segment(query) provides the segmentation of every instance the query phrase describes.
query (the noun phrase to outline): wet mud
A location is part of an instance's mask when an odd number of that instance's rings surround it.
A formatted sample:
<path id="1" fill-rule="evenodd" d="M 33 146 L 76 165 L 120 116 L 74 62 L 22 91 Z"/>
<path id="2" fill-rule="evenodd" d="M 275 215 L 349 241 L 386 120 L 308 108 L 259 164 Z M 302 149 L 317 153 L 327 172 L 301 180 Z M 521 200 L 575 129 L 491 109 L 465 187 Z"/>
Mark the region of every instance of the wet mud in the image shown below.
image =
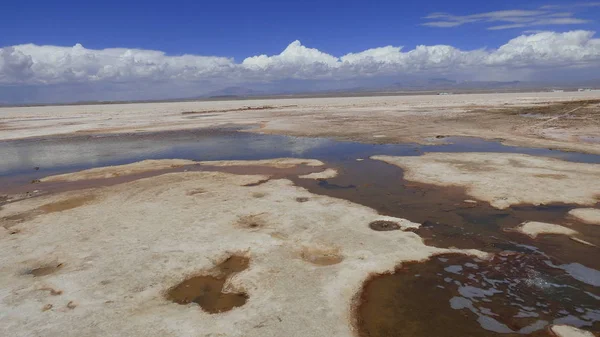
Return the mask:
<path id="1" fill-rule="evenodd" d="M 327 163 L 340 167 L 338 176 L 328 180 L 328 184 L 345 186 L 353 184 L 357 187 L 350 189 L 337 189 L 323 188 L 323 184 L 293 179 L 295 183 L 315 193 L 344 199 L 376 209 L 383 215 L 404 218 L 423 225 L 415 231 L 428 245 L 447 248 L 473 248 L 495 254 L 490 263 L 479 262 L 481 270 L 502 271 L 496 279 L 511 282 L 511 287 L 518 287 L 527 302 L 521 302 L 504 289 L 495 292 L 491 304 L 480 308 L 461 299 L 464 309 L 453 309 L 450 301 L 460 289 L 454 281 L 449 286 L 443 272 L 436 269 L 440 261 L 412 264 L 409 271 L 405 265 L 394 274 L 374 275 L 365 285 L 357 300 L 356 326 L 361 336 L 482 336 L 505 335 L 553 336 L 548 330 L 550 324 L 566 324 L 600 332 L 600 296 L 599 286 L 588 280 L 589 285 L 576 279 L 593 278 L 600 280 L 600 227 L 577 222 L 567 213 L 578 205 L 561 204 L 537 206 L 529 205 L 517 205 L 501 211 L 484 202 L 471 200 L 462 188 L 440 187 L 404 181 L 402 169 L 370 160 Z M 540 221 L 568 226 L 580 233 L 572 237 L 561 235 L 540 235 L 535 239 L 512 230 L 526 221 Z M 528 307 L 534 299 L 525 297 L 526 293 L 535 293 L 537 303 L 554 303 L 559 299 L 570 299 L 564 303 L 552 304 L 557 308 L 536 314 L 536 319 L 518 316 L 528 314 L 515 312 L 515 303 Z M 520 286 L 529 283 L 550 282 L 545 279 L 555 280 L 549 289 L 534 291 Z M 482 276 L 467 275 L 459 280 L 464 286 L 481 281 Z M 498 331 L 482 328 L 480 320 L 497 327 Z M 588 276 L 565 272 L 562 268 L 574 268 Z M 459 260 L 470 258 L 454 256 L 455 265 L 460 265 Z M 484 316 L 480 313 L 493 309 L 494 315 Z M 474 299 L 486 304 L 488 299 Z M 593 245 L 583 244 L 580 239 Z M 534 273 L 526 276 L 520 273 Z"/>
<path id="2" fill-rule="evenodd" d="M 369 222 L 369 227 L 374 230 L 377 231 L 387 231 L 400 230 L 401 226 L 395 222 L 391 221 L 382 220 L 378 220 L 370 223 Z"/>
<path id="3" fill-rule="evenodd" d="M 550 258 L 532 247 L 523 247 L 522 251 L 498 254 L 488 261 L 461 255 L 445 255 L 434 257 L 423 263 L 406 263 L 394 272 L 373 277 L 364 284 L 356 311 L 356 322 L 361 336 L 434 336 L 438 337 L 481 336 L 552 336 L 548 330 L 549 324 L 565 324 L 596 331 L 600 330 L 600 292 L 597 288 L 573 278 L 558 266 L 554 265 Z"/>
<path id="4" fill-rule="evenodd" d="M 577 237 L 600 247 L 600 228 L 579 222 L 569 216 L 567 212 L 579 206 L 563 204 L 535 206 L 529 205 L 516 205 L 507 209 L 499 210 L 482 201 L 474 202 L 460 187 L 442 187 L 405 181 L 401 169 L 388 164 L 367 159 L 363 161 L 328 162 L 327 165 L 335 165 L 339 171 L 338 176 L 327 181 L 331 184 L 341 185 L 356 184 L 354 189 L 334 189 L 324 188 L 318 183 L 292 178 L 294 183 L 314 193 L 343 199 L 375 209 L 382 215 L 404 218 L 423 225 L 414 232 L 423 237 L 428 245 L 445 248 L 478 249 L 494 253 L 513 247 L 517 244 L 524 244 L 537 246 L 558 259 L 567 262 L 579 262 L 600 270 L 600 262 L 594 255 L 600 253 L 598 248 L 578 243 L 563 235 L 541 235 L 534 239 L 522 234 L 509 230 L 517 227 L 526 221 L 536 221 L 567 225 L 580 233 Z"/>
<path id="5" fill-rule="evenodd" d="M 79 207 L 95 199 L 93 195 L 87 195 L 85 196 L 72 198 L 65 200 L 51 203 L 40 206 L 39 209 L 41 212 L 48 213 L 62 212 L 63 211 Z"/>
<path id="6" fill-rule="evenodd" d="M 181 283 L 170 289 L 167 294 L 167 299 L 176 303 L 184 305 L 192 303 L 196 303 L 205 311 L 212 314 L 228 311 L 245 304 L 250 296 L 243 292 L 224 292 L 225 285 L 229 278 L 238 273 L 247 269 L 250 262 L 249 258 L 237 255 L 233 255 L 207 272 L 207 275 L 195 276 L 185 280 Z"/>

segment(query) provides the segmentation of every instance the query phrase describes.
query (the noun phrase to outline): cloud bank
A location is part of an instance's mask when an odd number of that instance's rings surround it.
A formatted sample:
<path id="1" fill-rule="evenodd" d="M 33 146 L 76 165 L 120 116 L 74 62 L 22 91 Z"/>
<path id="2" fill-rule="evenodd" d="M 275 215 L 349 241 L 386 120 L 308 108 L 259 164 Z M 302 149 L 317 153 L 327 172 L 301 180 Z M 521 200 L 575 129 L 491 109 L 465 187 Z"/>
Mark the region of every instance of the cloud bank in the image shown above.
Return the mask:
<path id="1" fill-rule="evenodd" d="M 61 85 L 95 86 L 127 88 L 135 84 L 142 89 L 153 84 L 166 88 L 172 86 L 179 89 L 189 86 L 204 92 L 227 85 L 250 83 L 268 83 L 287 80 L 330 81 L 357 80 L 387 76 L 451 76 L 456 79 L 479 80 L 532 80 L 539 76 L 546 78 L 563 74 L 579 74 L 584 77 L 598 76 L 600 72 L 600 39 L 591 31 L 577 30 L 563 33 L 543 32 L 519 36 L 496 49 L 461 50 L 450 45 L 418 46 L 409 51 L 397 46 L 387 46 L 343 55 L 338 57 L 303 45 L 298 41 L 294 41 L 278 55 L 261 55 L 249 57 L 240 62 L 226 57 L 191 55 L 172 56 L 160 51 L 122 48 L 112 48 L 100 50 L 87 49 L 78 43 L 74 47 L 43 46 L 28 44 L 0 48 L 0 86 L 40 88 Z"/>

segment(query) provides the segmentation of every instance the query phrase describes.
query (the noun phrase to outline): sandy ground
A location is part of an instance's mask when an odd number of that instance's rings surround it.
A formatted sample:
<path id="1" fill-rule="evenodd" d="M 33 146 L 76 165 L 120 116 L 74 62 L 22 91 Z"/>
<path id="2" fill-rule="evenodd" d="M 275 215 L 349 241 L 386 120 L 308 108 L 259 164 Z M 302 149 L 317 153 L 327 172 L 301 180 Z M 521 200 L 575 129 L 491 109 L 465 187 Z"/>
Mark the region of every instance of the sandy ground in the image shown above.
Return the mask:
<path id="1" fill-rule="evenodd" d="M 6 336 L 107 336 L 353 336 L 352 310 L 355 296 L 369 274 L 389 271 L 403 261 L 428 259 L 431 255 L 453 251 L 474 254 L 485 259 L 485 254 L 475 251 L 449 250 L 426 246 L 417 234 L 401 230 L 419 225 L 406 220 L 380 216 L 372 209 L 343 200 L 312 194 L 284 179 L 274 179 L 258 185 L 251 185 L 266 178 L 259 175 L 236 175 L 218 172 L 181 172 L 161 175 L 112 186 L 48 195 L 5 205 L 0 211 L 4 227 L 0 227 L 0 323 Z M 235 275 L 225 286 L 225 292 L 245 292 L 250 297 L 245 305 L 224 313 L 210 314 L 201 310 L 196 304 L 180 305 L 166 300 L 166 292 L 190 276 L 202 274 L 232 254 L 245 255 L 250 261 L 249 268 Z M 368 224 L 376 220 L 397 221 L 400 230 L 380 232 L 371 229 Z M 157 163 L 138 164 L 137 168 Z"/>
<path id="2" fill-rule="evenodd" d="M 53 135 L 134 132 L 185 129 L 223 126 L 256 126 L 251 132 L 317 137 L 328 137 L 374 143 L 407 142 L 430 143 L 440 136 L 472 136 L 490 139 L 499 139 L 508 144 L 537 147 L 548 147 L 600 154 L 600 92 L 564 92 L 560 93 L 523 93 L 479 94 L 367 97 L 280 99 L 235 101 L 154 103 L 0 108 L 0 140 Z"/>

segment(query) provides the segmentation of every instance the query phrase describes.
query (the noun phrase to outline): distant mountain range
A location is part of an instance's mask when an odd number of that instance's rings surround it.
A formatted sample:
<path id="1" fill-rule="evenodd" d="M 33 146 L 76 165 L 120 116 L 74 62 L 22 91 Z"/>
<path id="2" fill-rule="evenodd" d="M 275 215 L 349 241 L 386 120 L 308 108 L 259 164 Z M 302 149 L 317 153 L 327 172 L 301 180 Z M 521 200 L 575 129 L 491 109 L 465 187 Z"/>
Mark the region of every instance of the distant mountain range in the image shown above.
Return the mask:
<path id="1" fill-rule="evenodd" d="M 230 86 L 199 95 L 157 99 L 107 100 L 96 100 L 68 101 L 60 103 L 50 103 L 51 105 L 68 104 L 100 104 L 146 102 L 190 101 L 199 100 L 225 100 L 292 97 L 362 96 L 393 95 L 435 94 L 513 92 L 526 91 L 540 91 L 563 90 L 569 91 L 588 88 L 595 89 L 600 88 L 600 79 L 591 81 L 553 84 L 542 82 L 504 81 L 461 81 L 445 78 L 415 79 L 404 79 L 400 81 L 389 77 L 385 82 L 375 82 L 368 83 L 347 81 L 331 82 L 324 84 L 317 82 L 290 80 L 285 82 L 248 84 L 244 86 Z M 26 103 L 25 99 L 14 101 L 17 95 L 13 95 L 10 87 L 4 91 L 0 90 L 0 106 L 27 105 L 45 105 L 49 103 L 38 102 Z M 1 93 L 5 93 L 10 100 L 5 100 Z"/>
<path id="2" fill-rule="evenodd" d="M 210 98 L 231 97 L 241 97 L 263 95 L 268 94 L 261 91 L 239 86 L 230 86 L 232 87 L 227 87 L 219 90 L 213 91 L 198 97 L 201 98 Z"/>
<path id="3" fill-rule="evenodd" d="M 518 81 L 509 81 L 505 82 L 499 81 L 461 81 L 461 82 L 445 78 L 433 78 L 433 79 L 409 81 L 407 82 L 398 82 L 393 84 L 390 88 L 394 88 L 418 90 L 456 89 L 475 89 L 516 88 L 514 89 L 539 86 L 539 84 L 530 83 Z"/>
<path id="4" fill-rule="evenodd" d="M 349 87 L 340 89 L 320 90 L 316 89 L 312 90 L 277 90 L 272 89 L 256 90 L 241 86 L 236 86 L 228 87 L 205 94 L 194 98 L 202 99 L 209 98 L 235 98 L 273 96 L 297 96 L 345 94 L 367 94 L 386 93 L 391 94 L 395 92 L 401 93 L 420 92 L 450 92 L 455 91 L 460 92 L 471 91 L 475 92 L 479 91 L 486 92 L 497 90 L 500 91 L 549 90 L 556 89 L 575 90 L 579 88 L 600 88 L 600 80 L 583 83 L 569 83 L 561 85 L 550 85 L 546 83 L 527 82 L 519 81 L 458 81 L 446 78 L 433 78 L 421 80 L 408 80 L 385 85 L 378 85 L 354 87 Z"/>

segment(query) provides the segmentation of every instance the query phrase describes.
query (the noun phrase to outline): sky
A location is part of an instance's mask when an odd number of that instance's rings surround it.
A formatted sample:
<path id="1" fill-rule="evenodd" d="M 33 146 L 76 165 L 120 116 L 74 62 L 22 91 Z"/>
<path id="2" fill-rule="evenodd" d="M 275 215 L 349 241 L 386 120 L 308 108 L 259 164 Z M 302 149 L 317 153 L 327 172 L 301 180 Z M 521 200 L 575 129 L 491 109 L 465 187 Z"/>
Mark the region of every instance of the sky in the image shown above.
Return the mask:
<path id="1" fill-rule="evenodd" d="M 293 2 L 281 1 L 133 1 L 33 1 L 3 3 L 0 33 L 0 102 L 11 103 L 15 102 L 154 99 L 199 96 L 233 86 L 266 91 L 303 91 L 347 88 L 440 77 L 461 81 L 529 81 L 554 82 L 600 80 L 600 37 L 595 33 L 600 27 L 600 2 L 554 1 L 475 0 L 381 1 L 330 0 Z"/>

